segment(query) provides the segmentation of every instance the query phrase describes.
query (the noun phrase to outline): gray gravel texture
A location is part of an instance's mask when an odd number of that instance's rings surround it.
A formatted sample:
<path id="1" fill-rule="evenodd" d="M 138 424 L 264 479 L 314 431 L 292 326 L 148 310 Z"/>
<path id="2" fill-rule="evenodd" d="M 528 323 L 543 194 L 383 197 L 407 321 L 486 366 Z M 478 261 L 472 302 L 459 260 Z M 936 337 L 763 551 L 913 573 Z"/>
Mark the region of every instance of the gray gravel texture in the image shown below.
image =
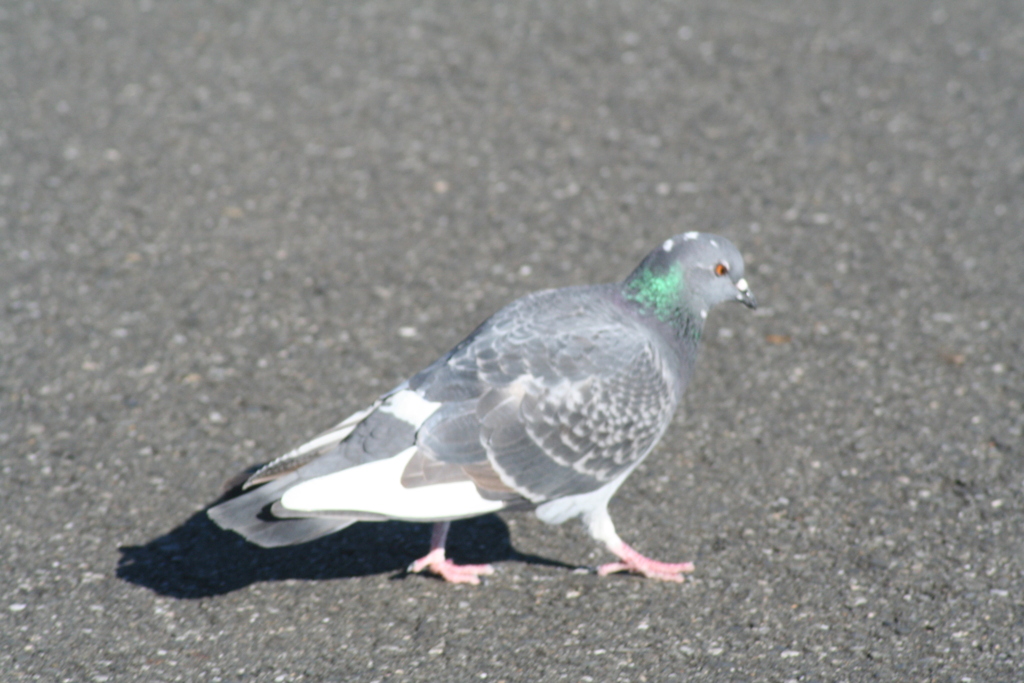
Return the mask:
<path id="1" fill-rule="evenodd" d="M 1024 6 L 1016 0 L 585 2 L 130 2 L 3 2 L 0 18 L 0 674 L 3 681 L 1012 681 L 1024 667 L 1024 306 Z M 312 436 L 431 361 L 504 303 L 535 289 L 620 279 L 663 238 L 691 228 L 722 232 L 743 249 L 761 310 L 726 307 L 713 311 L 686 413 L 611 504 L 622 537 L 659 560 L 695 560 L 697 572 L 683 586 L 573 570 L 611 559 L 573 522 L 553 529 L 524 514 L 457 522 L 451 552 L 458 561 L 495 561 L 498 572 L 481 587 L 451 586 L 401 569 L 428 548 L 425 524 L 362 525 L 305 546 L 261 551 L 204 518 L 223 480 Z"/>

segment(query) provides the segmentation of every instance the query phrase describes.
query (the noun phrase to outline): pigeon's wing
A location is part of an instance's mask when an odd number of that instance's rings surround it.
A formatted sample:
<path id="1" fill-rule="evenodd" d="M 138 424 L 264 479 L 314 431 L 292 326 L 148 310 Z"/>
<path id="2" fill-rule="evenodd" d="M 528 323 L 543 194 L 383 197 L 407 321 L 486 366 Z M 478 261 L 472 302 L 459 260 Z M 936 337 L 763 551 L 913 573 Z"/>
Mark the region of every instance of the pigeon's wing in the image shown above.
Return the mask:
<path id="1" fill-rule="evenodd" d="M 628 471 L 647 454 L 667 426 L 678 402 L 677 378 L 660 347 L 642 327 L 598 298 L 576 298 L 559 307 L 526 298 L 518 311 L 514 307 L 409 383 L 428 400 L 442 402 L 442 406 L 423 423 L 416 436 L 420 457 L 439 464 L 459 466 L 483 491 L 498 495 L 513 493 L 535 503 L 596 490 Z"/>
<path id="2" fill-rule="evenodd" d="M 619 366 L 588 377 L 566 378 L 553 385 L 527 379 L 503 389 L 490 392 L 481 402 L 481 433 L 490 463 L 502 480 L 535 503 L 592 491 L 614 480 L 644 457 L 668 425 L 675 407 L 671 388 L 652 345 L 645 345 Z"/>

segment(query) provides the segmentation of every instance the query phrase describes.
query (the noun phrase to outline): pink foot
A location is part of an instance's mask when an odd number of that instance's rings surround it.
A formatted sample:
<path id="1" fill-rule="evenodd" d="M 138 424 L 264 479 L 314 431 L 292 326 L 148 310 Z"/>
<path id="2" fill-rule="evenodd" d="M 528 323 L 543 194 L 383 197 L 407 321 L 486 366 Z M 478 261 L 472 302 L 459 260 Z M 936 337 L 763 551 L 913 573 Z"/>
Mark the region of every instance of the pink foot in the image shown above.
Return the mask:
<path id="1" fill-rule="evenodd" d="M 597 570 L 599 575 L 603 576 L 622 571 L 627 571 L 639 574 L 649 578 L 680 583 L 684 581 L 683 573 L 690 573 L 694 571 L 694 566 L 692 562 L 676 563 L 666 563 L 653 560 L 646 557 L 636 551 L 626 544 L 621 543 L 611 550 L 620 557 L 620 561 L 601 565 Z"/>
<path id="2" fill-rule="evenodd" d="M 445 557 L 444 547 L 432 549 L 430 553 L 412 563 L 407 570 L 411 573 L 419 573 L 426 570 L 451 583 L 457 583 L 480 584 L 479 576 L 493 574 L 495 569 L 490 565 L 457 565 Z"/>

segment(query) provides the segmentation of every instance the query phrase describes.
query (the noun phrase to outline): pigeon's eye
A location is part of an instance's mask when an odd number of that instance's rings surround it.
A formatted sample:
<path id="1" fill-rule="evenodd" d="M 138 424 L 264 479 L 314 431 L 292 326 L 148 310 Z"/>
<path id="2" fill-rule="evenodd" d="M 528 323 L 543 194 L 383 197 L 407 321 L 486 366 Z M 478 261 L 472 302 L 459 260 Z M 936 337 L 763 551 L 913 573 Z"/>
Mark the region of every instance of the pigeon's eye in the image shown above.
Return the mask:
<path id="1" fill-rule="evenodd" d="M 714 268 L 714 272 L 716 276 L 724 276 L 728 274 L 729 270 L 728 266 L 723 263 L 718 263 Z"/>

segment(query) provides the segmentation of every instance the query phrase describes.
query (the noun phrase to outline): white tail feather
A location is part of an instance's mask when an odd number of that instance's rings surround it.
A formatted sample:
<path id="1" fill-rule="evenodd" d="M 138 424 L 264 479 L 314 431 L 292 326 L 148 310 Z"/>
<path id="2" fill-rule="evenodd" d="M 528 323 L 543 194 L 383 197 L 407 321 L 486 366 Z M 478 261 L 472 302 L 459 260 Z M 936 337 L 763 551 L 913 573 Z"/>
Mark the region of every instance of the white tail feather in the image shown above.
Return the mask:
<path id="1" fill-rule="evenodd" d="M 348 511 L 362 512 L 409 521 L 436 521 L 474 516 L 496 511 L 505 506 L 503 502 L 482 498 L 472 481 L 451 482 L 407 489 L 401 485 L 402 473 L 416 450 L 413 446 L 390 458 L 364 464 L 300 483 L 287 491 L 280 502 L 283 507 L 296 512 Z"/>

